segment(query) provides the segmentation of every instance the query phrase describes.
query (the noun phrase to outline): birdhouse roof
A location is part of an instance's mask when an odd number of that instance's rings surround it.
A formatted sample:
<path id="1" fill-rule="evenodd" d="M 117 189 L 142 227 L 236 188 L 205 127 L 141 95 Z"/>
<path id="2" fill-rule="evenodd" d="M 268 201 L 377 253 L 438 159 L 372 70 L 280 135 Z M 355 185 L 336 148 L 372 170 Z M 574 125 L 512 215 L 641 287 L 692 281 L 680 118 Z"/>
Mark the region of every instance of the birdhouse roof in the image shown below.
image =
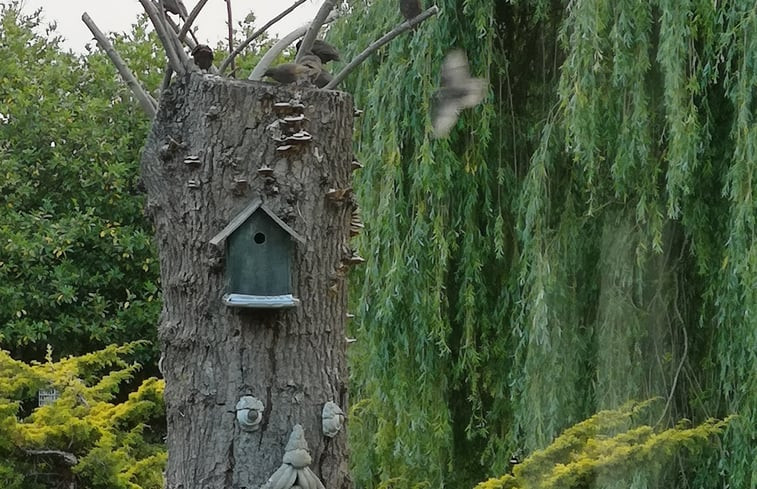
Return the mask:
<path id="1" fill-rule="evenodd" d="M 229 236 L 251 216 L 258 210 L 265 212 L 276 224 L 290 235 L 294 239 L 303 244 L 306 242 L 305 238 L 295 231 L 277 216 L 268 208 L 263 204 L 261 199 L 255 199 L 229 222 L 226 227 L 210 240 L 210 244 L 217 246 L 221 245 L 225 240 Z"/>

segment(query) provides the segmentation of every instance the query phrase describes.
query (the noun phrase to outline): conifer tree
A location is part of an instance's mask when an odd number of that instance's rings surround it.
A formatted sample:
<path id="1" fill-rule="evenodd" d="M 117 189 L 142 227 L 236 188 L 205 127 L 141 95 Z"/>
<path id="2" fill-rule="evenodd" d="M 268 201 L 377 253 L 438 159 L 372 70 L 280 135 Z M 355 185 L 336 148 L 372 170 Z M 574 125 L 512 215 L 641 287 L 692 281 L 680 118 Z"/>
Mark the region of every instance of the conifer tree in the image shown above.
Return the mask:
<path id="1" fill-rule="evenodd" d="M 140 366 L 126 360 L 139 344 L 132 343 L 120 347 L 112 346 L 92 353 L 53 360 L 53 350 L 49 348 L 44 362 L 25 363 L 14 359 L 6 351 L 0 350 L 0 486 L 9 489 L 66 488 L 86 487 L 93 489 L 157 489 L 162 488 L 166 454 L 162 436 L 164 429 L 163 381 L 153 378 L 147 379 L 123 401 L 115 400 L 120 384 L 131 379 Z"/>
<path id="2" fill-rule="evenodd" d="M 149 224 L 143 215 L 144 197 L 137 172 L 139 151 L 150 122 L 131 101 L 126 87 L 122 87 L 106 57 L 98 52 L 79 54 L 64 51 L 56 28 L 46 25 L 43 11 L 24 14 L 17 1 L 0 5 L 0 55 L 5 60 L 0 75 L 0 321 L 1 345 L 22 361 L 43 359 L 46 345 L 52 345 L 58 355 L 83 354 L 113 343 L 123 343 L 138 339 L 155 339 L 154 324 L 160 311 L 159 274 Z M 154 37 L 147 34 L 145 18 L 135 24 L 130 34 L 114 35 L 114 42 L 150 87 L 158 86 L 161 75 L 155 60 Z M 152 346 L 143 345 L 140 359 L 154 372 L 157 348 L 154 341 Z"/>

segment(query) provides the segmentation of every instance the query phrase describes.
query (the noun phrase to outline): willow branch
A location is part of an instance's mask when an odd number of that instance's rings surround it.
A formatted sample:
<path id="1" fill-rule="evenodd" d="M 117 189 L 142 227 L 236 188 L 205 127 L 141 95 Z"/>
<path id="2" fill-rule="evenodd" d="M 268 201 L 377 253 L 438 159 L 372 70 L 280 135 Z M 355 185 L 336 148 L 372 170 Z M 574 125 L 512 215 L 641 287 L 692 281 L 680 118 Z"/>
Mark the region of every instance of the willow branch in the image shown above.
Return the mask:
<path id="1" fill-rule="evenodd" d="M 308 28 L 298 52 L 296 56 L 296 62 L 299 62 L 303 55 L 310 51 L 320 29 L 326 21 L 336 2 L 336 0 L 325 0 Z"/>
<path id="2" fill-rule="evenodd" d="M 188 16 L 184 21 L 184 23 L 179 32 L 179 40 L 183 42 L 187 34 L 190 30 L 193 23 L 199 14 L 203 7 L 207 4 L 208 0 L 199 0 Z"/>
<path id="3" fill-rule="evenodd" d="M 308 28 L 308 24 L 294 30 L 282 38 L 270 48 L 257 64 L 248 77 L 249 80 L 260 80 L 265 72 L 273 61 L 283 50 L 305 34 Z M 339 16 L 336 14 L 331 14 L 324 23 L 325 24 L 332 22 Z"/>
<path id="4" fill-rule="evenodd" d="M 161 20 L 161 16 L 158 12 L 154 3 L 150 0 L 139 0 L 148 16 L 149 16 L 159 38 L 164 47 L 166 55 L 174 71 L 179 74 L 185 74 L 188 58 L 182 49 L 177 49 L 178 38 L 172 30 L 167 29 Z"/>
<path id="5" fill-rule="evenodd" d="M 439 12 L 439 8 L 435 5 L 413 18 L 401 24 L 371 44 L 362 52 L 354 58 L 335 76 L 333 80 L 326 85 L 323 89 L 333 89 L 352 71 L 375 51 L 401 34 L 409 30 Z"/>
<path id="6" fill-rule="evenodd" d="M 218 70 L 220 74 L 223 74 L 228 65 L 253 41 L 269 29 L 269 28 L 306 1 L 307 0 L 297 0 L 294 4 L 272 19 L 259 29 L 254 32 L 243 42 L 235 49 L 228 56 L 221 64 Z"/>
<path id="7" fill-rule="evenodd" d="M 89 15 L 86 12 L 82 14 L 82 21 L 85 23 L 92 33 L 100 47 L 108 56 L 111 60 L 122 78 L 149 117 L 154 118 L 156 111 L 157 103 L 153 97 L 144 89 L 105 35 L 101 32 Z"/>
<path id="8" fill-rule="evenodd" d="M 677 382 L 687 356 L 688 350 L 688 338 L 685 327 L 683 324 L 681 330 L 682 328 L 684 339 L 684 349 L 678 366 L 675 373 L 669 395 L 666 401 L 666 403 L 661 415 L 656 424 L 659 425 L 663 420 L 671 403 L 673 397 L 675 393 Z"/>

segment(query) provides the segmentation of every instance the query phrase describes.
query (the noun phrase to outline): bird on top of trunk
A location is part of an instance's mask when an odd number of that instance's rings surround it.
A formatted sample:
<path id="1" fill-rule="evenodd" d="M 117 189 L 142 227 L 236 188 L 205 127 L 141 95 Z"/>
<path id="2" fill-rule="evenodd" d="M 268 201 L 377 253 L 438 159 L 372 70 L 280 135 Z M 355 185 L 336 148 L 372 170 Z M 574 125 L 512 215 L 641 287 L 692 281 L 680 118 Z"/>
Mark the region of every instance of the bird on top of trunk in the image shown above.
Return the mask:
<path id="1" fill-rule="evenodd" d="M 188 13 L 186 8 L 182 1 L 183 0 L 163 0 L 163 6 L 165 11 L 173 14 L 178 15 L 184 20 L 186 20 Z"/>
<path id="2" fill-rule="evenodd" d="M 214 58 L 214 54 L 212 49 L 208 46 L 203 44 L 199 44 L 191 51 L 191 55 L 194 61 L 197 66 L 204 70 L 208 70 L 212 64 Z"/>
<path id="3" fill-rule="evenodd" d="M 432 111 L 431 115 L 433 131 L 435 138 L 446 137 L 455 124 L 462 109 L 474 107 L 482 101 L 486 92 L 486 82 L 482 78 L 471 78 L 466 54 L 461 50 L 452 50 L 443 60 L 441 70 L 441 81 L 440 88 L 432 95 Z"/>
<path id="4" fill-rule="evenodd" d="M 315 39 L 311 49 L 311 53 L 316 55 L 320 60 L 324 64 L 330 61 L 338 61 L 341 59 L 338 50 L 330 44 L 320 39 Z M 296 43 L 296 49 L 299 51 L 302 41 L 301 40 Z"/>
<path id="5" fill-rule="evenodd" d="M 401 14 L 405 17 L 408 21 L 417 16 L 421 14 L 422 10 L 421 0 L 399 0 L 399 5 Z"/>
<path id="6" fill-rule="evenodd" d="M 316 78 L 315 77 L 314 83 L 318 88 L 322 88 L 326 86 L 330 82 L 333 80 L 333 76 L 326 70 L 322 69 Z"/>
<path id="7" fill-rule="evenodd" d="M 284 63 L 267 69 L 263 76 L 269 77 L 282 84 L 299 83 L 307 81 L 313 84 L 322 71 L 322 65 L 320 59 L 311 53 L 303 56 L 299 63 Z"/>

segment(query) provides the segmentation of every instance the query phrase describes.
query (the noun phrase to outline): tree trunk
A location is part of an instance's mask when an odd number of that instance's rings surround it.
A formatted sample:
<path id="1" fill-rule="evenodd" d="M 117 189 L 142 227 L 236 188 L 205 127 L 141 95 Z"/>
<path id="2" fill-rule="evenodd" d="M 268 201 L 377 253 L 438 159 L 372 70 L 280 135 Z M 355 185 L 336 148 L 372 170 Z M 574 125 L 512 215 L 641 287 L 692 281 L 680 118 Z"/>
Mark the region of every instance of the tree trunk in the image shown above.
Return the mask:
<path id="1" fill-rule="evenodd" d="M 310 467 L 329 489 L 350 488 L 345 429 L 332 438 L 323 436 L 321 415 L 324 404 L 332 400 L 347 412 L 347 377 L 345 355 L 346 288 L 342 275 L 348 248 L 351 202 L 327 199 L 326 191 L 349 187 L 351 178 L 353 105 L 346 93 L 223 79 L 209 75 L 193 74 L 175 83 L 163 96 L 142 156 L 142 176 L 148 192 L 147 212 L 154 218 L 161 268 L 163 311 L 158 333 L 162 344 L 168 427 L 167 489 L 259 488 L 281 466 L 285 447 L 295 424 L 302 425 L 312 459 Z M 244 309 L 227 306 L 221 299 L 227 291 L 225 246 L 209 243 L 231 220 L 257 199 L 306 242 L 293 242 L 291 285 L 300 305 L 287 309 Z M 303 127 L 313 139 L 284 151 L 273 136 L 280 135 L 280 114 L 273 104 L 299 97 L 305 106 Z M 265 404 L 257 431 L 244 431 L 237 420 L 236 405 L 242 396 L 254 396 Z"/>

